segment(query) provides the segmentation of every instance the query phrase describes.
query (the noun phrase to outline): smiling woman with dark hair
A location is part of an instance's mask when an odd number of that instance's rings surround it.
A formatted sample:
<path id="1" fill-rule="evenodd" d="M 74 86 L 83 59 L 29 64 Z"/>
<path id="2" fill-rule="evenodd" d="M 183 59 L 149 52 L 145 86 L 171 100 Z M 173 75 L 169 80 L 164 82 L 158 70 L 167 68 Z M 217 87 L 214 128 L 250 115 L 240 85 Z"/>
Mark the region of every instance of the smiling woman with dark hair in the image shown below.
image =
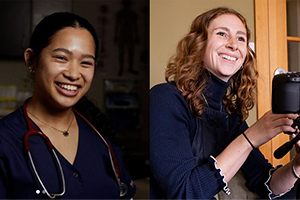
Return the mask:
<path id="1" fill-rule="evenodd" d="M 105 199 L 132 198 L 136 189 L 131 177 L 125 168 L 120 150 L 107 136 L 111 129 L 102 123 L 106 123 L 105 119 L 91 119 L 95 117 L 103 117 L 98 109 L 84 97 L 91 85 L 94 75 L 98 51 L 98 38 L 94 29 L 88 21 L 77 15 L 69 13 L 55 13 L 44 18 L 37 26 L 32 35 L 29 48 L 24 51 L 25 62 L 34 81 L 34 89 L 33 96 L 24 102 L 23 106 L 14 112 L 0 120 L 0 199 L 8 199 L 12 198 L 21 199 L 61 198 L 66 199 Z M 90 107 L 95 112 L 90 114 Z"/>

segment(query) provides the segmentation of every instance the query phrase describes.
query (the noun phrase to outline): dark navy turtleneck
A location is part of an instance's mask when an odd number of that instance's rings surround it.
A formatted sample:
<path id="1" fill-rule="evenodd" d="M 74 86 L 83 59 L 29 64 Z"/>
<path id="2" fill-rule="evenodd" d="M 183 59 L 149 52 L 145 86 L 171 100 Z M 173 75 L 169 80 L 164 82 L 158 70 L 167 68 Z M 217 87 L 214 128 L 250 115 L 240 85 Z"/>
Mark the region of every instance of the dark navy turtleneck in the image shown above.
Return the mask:
<path id="1" fill-rule="evenodd" d="M 209 73 L 211 78 L 207 89 L 204 91 L 204 95 L 206 99 L 208 102 L 208 106 L 216 110 L 220 110 L 222 108 L 222 110 L 224 110 L 224 107 L 222 101 L 223 97 L 226 93 L 228 86 L 229 88 L 230 82 L 228 81 L 229 82 L 225 82 L 214 75 L 215 74 Z M 220 106 L 222 105 L 222 107 Z"/>
<path id="2" fill-rule="evenodd" d="M 223 178 L 214 164 L 213 158 L 206 159 L 207 155 L 216 156 L 220 154 L 229 143 L 246 130 L 248 126 L 246 122 L 241 123 L 241 116 L 236 114 L 232 115 L 226 114 L 223 106 L 222 113 L 219 112 L 223 97 L 225 95 L 230 82 L 224 82 L 209 72 L 211 78 L 208 80 L 207 89 L 203 92 L 208 102 L 209 108 L 200 117 L 195 117 L 192 113 L 188 103 L 173 83 L 165 83 L 154 86 L 150 92 L 150 165 L 155 178 L 151 178 L 151 183 L 150 198 L 155 199 L 167 198 L 168 199 L 210 199 L 222 189 L 228 191 L 224 185 Z M 241 169 L 245 176 L 247 184 L 250 190 L 256 192 L 263 198 L 267 198 L 270 192 L 265 184 L 269 178 L 269 173 L 272 167 L 258 149 L 254 149 L 249 155 L 245 163 Z"/>

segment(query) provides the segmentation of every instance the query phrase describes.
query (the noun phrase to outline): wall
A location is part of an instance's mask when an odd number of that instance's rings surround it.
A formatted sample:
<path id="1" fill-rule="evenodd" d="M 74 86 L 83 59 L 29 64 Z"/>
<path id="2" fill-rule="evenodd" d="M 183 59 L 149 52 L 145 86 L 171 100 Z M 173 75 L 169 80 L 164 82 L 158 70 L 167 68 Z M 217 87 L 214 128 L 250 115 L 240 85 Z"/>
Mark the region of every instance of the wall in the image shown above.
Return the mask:
<path id="1" fill-rule="evenodd" d="M 0 85 L 13 85 L 17 86 L 18 95 L 19 94 L 24 94 L 26 95 L 29 91 L 29 96 L 32 90 L 32 82 L 27 75 L 28 71 L 28 69 L 22 59 L 13 59 L 15 60 L 9 59 L 2 59 L 0 62 L 1 73 L 0 74 Z M 21 105 L 23 101 L 23 99 L 28 97 L 28 95 L 26 96 L 23 95 L 22 99 L 20 100 L 19 101 L 17 97 L 17 106 Z M 1 115 L 3 114 L 1 110 Z"/>
<path id="2" fill-rule="evenodd" d="M 149 27 L 148 29 L 149 11 L 145 8 L 149 8 L 149 4 L 147 0 L 132 0 L 132 4 L 131 9 L 135 11 L 137 15 L 137 20 L 139 32 L 139 42 L 135 47 L 134 69 L 140 73 L 137 75 L 128 73 L 127 69 L 127 65 L 124 66 L 125 70 L 122 76 L 118 75 L 118 47 L 116 43 L 114 43 L 116 14 L 122 7 L 122 0 L 67 0 L 45 1 L 32 0 L 32 11 L 33 15 L 31 23 L 33 27 L 45 16 L 54 12 L 63 11 L 73 12 L 74 13 L 84 17 L 90 21 L 98 33 L 99 39 L 101 43 L 100 46 L 101 55 L 99 55 L 101 60 L 98 64 L 95 76 L 90 90 L 87 95 L 93 100 L 95 104 L 105 111 L 105 104 L 103 95 L 104 93 L 104 79 L 140 80 L 143 84 L 142 88 L 148 88 L 148 59 L 146 64 L 140 61 L 140 55 L 146 51 L 148 56 Z M 27 81 L 27 69 L 25 66 L 22 53 L 16 57 L 10 58 L 0 57 L 0 67 L 1 71 L 0 76 L 0 85 L 3 84 L 16 85 L 19 92 L 20 91 L 31 91 L 30 83 L 29 85 L 24 83 Z M 23 7 L 28 6 L 28 1 L 16 1 L 18 6 Z M 10 21 L 14 26 L 18 26 L 18 21 Z M 25 39 L 24 50 L 30 38 Z M 125 57 L 125 62 L 127 62 L 127 57 Z M 13 1 L 10 5 L 15 3 Z"/>
<path id="3" fill-rule="evenodd" d="M 250 41 L 254 43 L 254 7 L 253 0 L 201 0 L 150 0 L 150 88 L 158 83 L 165 82 L 164 78 L 164 74 L 168 60 L 175 52 L 176 46 L 180 39 L 187 33 L 194 18 L 203 12 L 212 8 L 222 6 L 226 6 L 235 9 L 245 17 L 248 25 L 252 33 L 252 37 Z M 251 124 L 256 120 L 256 109 L 254 108 L 250 113 L 248 123 Z"/>

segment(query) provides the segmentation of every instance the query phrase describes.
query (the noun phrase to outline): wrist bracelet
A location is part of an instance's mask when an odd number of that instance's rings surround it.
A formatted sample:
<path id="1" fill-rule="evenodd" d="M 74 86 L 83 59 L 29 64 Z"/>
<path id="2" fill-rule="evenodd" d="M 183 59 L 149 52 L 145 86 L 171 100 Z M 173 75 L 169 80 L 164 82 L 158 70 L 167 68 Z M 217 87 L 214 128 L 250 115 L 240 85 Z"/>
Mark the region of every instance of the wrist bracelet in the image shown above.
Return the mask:
<path id="1" fill-rule="evenodd" d="M 292 170 L 295 177 L 299 179 L 300 177 L 296 172 L 294 166 L 294 159 L 293 157 L 292 164 Z"/>
<path id="2" fill-rule="evenodd" d="M 256 148 L 254 146 L 245 134 L 244 132 L 242 133 L 243 135 L 249 143 L 254 150 Z"/>

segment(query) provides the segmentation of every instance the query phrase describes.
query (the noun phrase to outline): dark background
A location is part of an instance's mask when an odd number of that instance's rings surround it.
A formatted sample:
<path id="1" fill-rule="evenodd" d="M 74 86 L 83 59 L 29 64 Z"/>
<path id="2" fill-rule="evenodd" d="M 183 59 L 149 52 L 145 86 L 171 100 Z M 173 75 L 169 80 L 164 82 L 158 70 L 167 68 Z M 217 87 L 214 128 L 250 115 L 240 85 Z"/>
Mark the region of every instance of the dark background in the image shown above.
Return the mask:
<path id="1" fill-rule="evenodd" d="M 148 107 L 149 97 L 149 0 L 52 0 L 48 1 L 44 0 L 0 0 L 0 15 L 2 23 L 0 34 L 0 81 L 0 85 L 4 87 L 13 86 L 15 89 L 15 108 L 21 105 L 24 99 L 30 95 L 32 91 L 31 85 L 27 75 L 27 70 L 23 61 L 23 52 L 28 45 L 30 36 L 36 24 L 45 16 L 54 12 L 63 11 L 72 12 L 81 16 L 90 21 L 98 33 L 100 49 L 96 72 L 92 86 L 86 97 L 91 100 L 109 117 L 116 132 L 116 136 L 122 147 L 125 161 L 130 172 L 134 180 L 143 179 L 149 177 L 149 111 Z M 4 98 L 0 88 L 0 106 L 4 103 Z"/>

